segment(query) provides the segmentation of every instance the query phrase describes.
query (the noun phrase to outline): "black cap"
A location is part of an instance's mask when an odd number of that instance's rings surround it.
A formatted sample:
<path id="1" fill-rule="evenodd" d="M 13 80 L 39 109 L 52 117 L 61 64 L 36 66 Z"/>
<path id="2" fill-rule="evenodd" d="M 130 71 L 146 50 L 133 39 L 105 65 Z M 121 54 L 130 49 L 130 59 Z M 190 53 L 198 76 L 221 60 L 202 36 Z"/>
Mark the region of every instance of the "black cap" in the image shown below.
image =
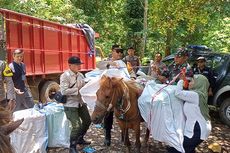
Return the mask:
<path id="1" fill-rule="evenodd" d="M 184 56 L 188 56 L 188 51 L 184 48 L 179 48 L 177 51 L 176 56 L 180 57 Z"/>
<path id="2" fill-rule="evenodd" d="M 79 59 L 81 58 L 74 56 L 73 56 L 69 58 L 68 61 L 69 64 L 76 64 L 79 65 L 84 63 Z"/>

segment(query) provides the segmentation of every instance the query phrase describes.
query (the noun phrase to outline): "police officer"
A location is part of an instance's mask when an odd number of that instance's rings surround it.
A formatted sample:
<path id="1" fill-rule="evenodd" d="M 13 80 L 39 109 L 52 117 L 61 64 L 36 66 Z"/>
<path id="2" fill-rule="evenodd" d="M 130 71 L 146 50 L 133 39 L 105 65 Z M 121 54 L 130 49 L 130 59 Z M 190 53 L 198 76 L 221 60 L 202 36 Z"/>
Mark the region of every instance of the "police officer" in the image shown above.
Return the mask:
<path id="1" fill-rule="evenodd" d="M 177 51 L 176 55 L 175 53 L 174 61 L 173 63 L 169 65 L 168 70 L 165 72 L 163 72 L 163 77 L 164 75 L 167 79 L 167 81 L 168 83 L 174 79 L 174 77 L 175 77 L 181 72 L 184 67 L 186 71 L 186 75 L 191 75 L 191 76 L 193 75 L 192 70 L 188 62 L 187 63 L 188 57 L 189 55 L 187 50 L 184 48 L 179 48 Z M 173 84 L 176 84 L 179 80 L 180 78 L 178 77 Z"/>
<path id="2" fill-rule="evenodd" d="M 15 107 L 15 97 L 16 99 L 15 95 L 14 84 L 12 80 L 13 73 L 12 73 L 11 69 L 7 66 L 6 62 L 0 60 L 0 100 L 1 104 L 0 105 L 4 107 L 8 106 L 9 104 L 13 106 L 11 107 Z M 4 86 L 4 85 L 4 81 L 6 84 L 6 92 Z M 13 109 L 15 108 L 10 108 Z M 8 101 L 8 105 L 7 103 Z M 5 100 L 6 99 L 8 100 Z"/>
<path id="3" fill-rule="evenodd" d="M 134 72 L 137 73 L 138 69 L 139 69 L 140 63 L 139 57 L 135 56 L 135 49 L 133 47 L 129 47 L 128 50 L 128 55 L 123 58 L 123 60 L 126 64 L 130 63 Z"/>
<path id="4" fill-rule="evenodd" d="M 85 83 L 83 74 L 79 72 L 82 63 L 79 57 L 73 56 L 68 59 L 69 69 L 64 72 L 60 77 L 60 90 L 62 94 L 67 96 L 67 100 L 64 104 L 64 109 L 67 117 L 70 121 L 72 125 L 72 129 L 70 137 L 70 153 L 74 153 L 78 152 L 76 148 L 76 144 L 80 144 L 87 145 L 91 143 L 90 141 L 87 141 L 83 139 L 84 136 L 89 128 L 91 121 L 90 115 L 86 104 L 83 101 L 79 92 L 79 90 L 83 87 Z"/>
<path id="5" fill-rule="evenodd" d="M 195 75 L 196 74 L 201 74 L 205 76 L 209 81 L 210 85 L 208 94 L 209 96 L 213 96 L 213 90 L 215 86 L 215 81 L 214 74 L 212 70 L 213 69 L 208 68 L 206 65 L 206 61 L 205 57 L 201 57 L 203 56 L 197 58 L 197 68 L 196 66 L 193 70 Z"/>

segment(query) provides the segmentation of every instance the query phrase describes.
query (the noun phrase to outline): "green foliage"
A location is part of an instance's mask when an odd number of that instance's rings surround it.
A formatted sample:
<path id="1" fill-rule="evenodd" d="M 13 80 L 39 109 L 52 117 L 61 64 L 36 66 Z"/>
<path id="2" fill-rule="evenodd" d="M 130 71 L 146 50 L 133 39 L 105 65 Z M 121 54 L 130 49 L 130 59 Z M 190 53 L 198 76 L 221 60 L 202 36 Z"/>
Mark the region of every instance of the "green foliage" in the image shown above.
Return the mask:
<path id="1" fill-rule="evenodd" d="M 142 66 L 146 66 L 150 64 L 149 63 L 151 59 L 150 57 L 144 57 L 140 60 L 142 61 L 141 64 Z"/>
<path id="2" fill-rule="evenodd" d="M 79 14 L 81 14 L 81 12 L 75 11 L 70 0 L 2 0 L 4 1 L 4 5 L 2 6 L 1 7 L 19 12 L 34 16 L 40 18 L 61 23 L 69 23 L 76 22 L 75 16 L 76 16 Z"/>
<path id="3" fill-rule="evenodd" d="M 126 46 L 132 46 L 137 50 L 137 54 L 141 55 L 140 54 L 141 46 L 142 45 L 143 29 L 143 25 L 144 9 L 144 5 L 142 1 L 138 0 L 128 0 L 125 2 L 124 9 L 124 13 L 122 17 L 124 24 L 124 26 L 127 32 L 126 34 L 126 38 L 125 42 Z"/>
<path id="4" fill-rule="evenodd" d="M 212 45 L 208 47 L 214 47 L 214 40 L 210 38 L 214 31 L 213 27 L 207 25 L 213 22 L 212 26 L 215 25 L 217 31 L 219 31 L 223 28 L 217 23 L 222 20 L 227 13 L 229 14 L 229 3 L 224 0 L 219 1 L 205 0 L 197 0 L 189 1 L 185 0 L 175 1 L 160 0 L 158 1 L 153 1 L 150 5 L 150 14 L 149 18 L 151 30 L 158 34 L 154 36 L 150 36 L 149 40 L 150 39 L 156 40 L 154 44 L 148 46 L 157 50 L 154 46 L 158 46 L 159 43 L 158 38 L 165 41 L 163 46 L 161 46 L 161 50 L 164 50 L 165 47 L 168 46 L 172 49 L 174 49 L 183 45 L 192 44 L 197 44 Z M 218 16 L 219 20 L 215 20 Z M 209 37 L 207 37 L 207 33 L 209 33 Z M 221 9 L 225 8 L 224 11 Z M 162 41 L 159 42 L 162 44 Z"/>
<path id="5" fill-rule="evenodd" d="M 114 44 L 119 44 L 123 46 L 124 46 L 124 44 L 126 32 L 123 25 L 121 18 L 123 11 L 123 4 L 124 6 L 123 0 L 98 0 L 94 1 L 90 0 L 71 0 L 76 9 L 81 9 L 87 17 L 86 19 L 86 23 L 90 25 L 94 30 L 100 34 L 100 38 L 96 40 L 96 43 L 100 45 L 107 55 L 111 52 L 111 46 Z"/>
<path id="6" fill-rule="evenodd" d="M 230 52 L 230 8 L 230 4 L 228 0 L 224 0 L 220 1 L 217 1 L 214 5 L 213 3 L 209 13 L 210 13 L 210 19 L 208 23 L 205 27 L 205 29 L 203 32 L 203 39 L 206 45 L 212 48 L 216 51 L 225 52 Z"/>
<path id="7" fill-rule="evenodd" d="M 148 30 L 143 32 L 144 0 L 62 0 L 0 0 L 0 7 L 20 12 L 37 17 L 65 24 L 68 23 L 88 23 L 94 30 L 100 34 L 100 38 L 96 40 L 97 45 L 100 45 L 107 55 L 111 52 L 111 46 L 114 44 L 119 44 L 126 48 L 131 45 L 135 47 L 140 54 L 143 38 L 143 33 L 147 32 L 147 42 L 145 56 L 151 57 L 156 51 L 165 52 L 166 48 L 173 52 L 177 48 L 183 45 L 196 44 L 206 45 L 214 50 L 219 51 L 229 52 L 230 45 L 230 7 L 229 0 L 220 0 L 216 1 L 210 0 L 179 0 L 175 1 L 163 0 L 149 0 L 148 13 Z"/>

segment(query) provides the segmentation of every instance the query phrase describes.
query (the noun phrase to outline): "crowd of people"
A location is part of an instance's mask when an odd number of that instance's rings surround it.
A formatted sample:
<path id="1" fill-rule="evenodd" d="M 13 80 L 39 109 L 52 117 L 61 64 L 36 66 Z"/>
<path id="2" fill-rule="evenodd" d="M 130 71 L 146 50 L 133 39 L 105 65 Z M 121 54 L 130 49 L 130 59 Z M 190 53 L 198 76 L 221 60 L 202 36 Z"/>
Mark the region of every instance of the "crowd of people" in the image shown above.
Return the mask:
<path id="1" fill-rule="evenodd" d="M 167 66 L 162 62 L 162 55 L 159 51 L 155 54 L 154 61 L 150 63 L 148 75 L 152 77 L 156 82 L 164 84 L 172 84 L 177 85 L 177 89 L 175 93 L 175 96 L 184 101 L 184 105 L 183 109 L 186 120 L 185 122 L 183 146 L 186 153 L 194 153 L 197 146 L 203 141 L 207 139 L 211 131 L 211 126 L 208 105 L 208 96 L 212 96 L 212 90 L 215 82 L 212 70 L 205 66 L 205 57 L 200 57 L 196 59 L 197 66 L 190 67 L 192 66 L 188 63 L 189 53 L 185 48 L 179 48 L 175 54 L 173 63 Z M 132 78 L 137 78 L 137 72 L 141 65 L 139 58 L 135 54 L 135 49 L 132 47 L 128 48 L 128 55 L 123 58 L 123 50 L 117 45 L 115 50 L 113 45 L 112 50 L 112 59 L 115 59 L 123 63 L 123 62 L 128 66 L 126 66 L 111 62 L 109 62 L 109 66 L 102 62 L 100 63 L 108 68 L 111 66 L 120 67 L 124 67 L 128 69 L 129 75 L 135 73 L 136 75 L 129 76 Z M 105 140 L 104 144 L 109 146 L 111 143 L 111 130 L 113 121 L 112 112 L 110 112 L 109 118 L 104 119 L 105 136 Z M 168 147 L 168 153 L 178 153 L 179 151 L 172 147 Z M 106 125 L 109 123 L 109 126 Z"/>
<path id="2" fill-rule="evenodd" d="M 174 95 L 184 101 L 183 109 L 186 120 L 184 130 L 184 137 L 183 146 L 186 153 L 194 153 L 197 146 L 209 136 L 211 129 L 210 117 L 207 103 L 208 101 L 208 97 L 213 95 L 213 89 L 215 85 L 215 81 L 212 70 L 205 65 L 206 59 L 202 57 L 197 58 L 195 66 L 191 66 L 188 62 L 189 54 L 185 48 L 179 48 L 175 55 L 173 63 L 167 66 L 162 62 L 162 53 L 158 52 L 154 54 L 154 59 L 150 64 L 147 76 L 148 75 L 158 83 L 165 84 L 171 84 L 178 85 Z M 70 137 L 70 153 L 74 153 L 78 152 L 76 144 L 87 145 L 91 143 L 83 138 L 89 128 L 91 123 L 90 115 L 87 106 L 83 101 L 79 91 L 85 84 L 84 79 L 84 75 L 80 72 L 82 63 L 81 58 L 73 56 L 68 59 L 69 69 L 64 72 L 60 77 L 60 90 L 62 94 L 67 96 L 67 101 L 63 104 L 65 113 L 72 126 Z M 34 107 L 34 101 L 26 80 L 26 66 L 23 62 L 23 51 L 17 48 L 13 53 L 13 62 L 8 66 L 6 62 L 0 61 L 0 71 L 2 75 L 0 75 L 0 103 L 1 107 L 12 107 L 11 109 L 15 111 Z M 138 77 L 137 73 L 141 66 L 141 63 L 139 57 L 135 55 L 135 48 L 129 47 L 127 51 L 128 55 L 124 57 L 124 50 L 118 45 L 113 45 L 111 49 L 111 57 L 104 61 L 97 63 L 97 68 L 102 69 L 118 68 L 119 70 L 123 71 L 127 78 L 134 79 Z M 113 113 L 112 109 L 104 119 L 103 125 L 105 136 L 104 145 L 109 146 L 111 145 L 111 131 L 113 123 Z M 172 147 L 168 147 L 168 153 L 177 153 L 178 151 Z M 5 81 L 6 85 L 6 92 L 3 85 Z"/>

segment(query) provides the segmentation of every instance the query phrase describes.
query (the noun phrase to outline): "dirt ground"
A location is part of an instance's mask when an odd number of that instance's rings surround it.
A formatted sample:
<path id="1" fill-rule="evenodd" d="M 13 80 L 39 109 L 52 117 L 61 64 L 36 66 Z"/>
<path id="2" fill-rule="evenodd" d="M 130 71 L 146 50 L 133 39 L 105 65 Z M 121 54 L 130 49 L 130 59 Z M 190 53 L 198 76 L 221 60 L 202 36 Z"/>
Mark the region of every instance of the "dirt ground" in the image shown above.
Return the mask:
<path id="1" fill-rule="evenodd" d="M 104 139 L 103 128 L 97 125 L 91 125 L 91 126 L 88 132 L 87 131 L 86 139 L 91 141 L 91 145 L 88 146 L 89 147 L 94 149 L 96 153 L 120 153 L 125 152 L 125 148 L 123 144 L 121 142 L 120 130 L 116 123 L 114 123 L 114 127 L 112 131 L 112 139 L 111 146 L 106 148 L 103 144 Z M 230 128 L 227 126 L 222 124 L 219 120 L 218 113 L 214 112 L 211 112 L 212 120 L 212 132 L 207 141 L 205 141 L 201 144 L 199 146 L 196 151 L 198 152 L 196 153 L 212 153 L 208 148 L 209 145 L 215 142 L 219 144 L 221 146 L 223 153 L 230 153 Z M 155 141 L 151 138 L 150 137 L 149 143 L 147 147 L 142 147 L 141 150 L 142 153 L 165 153 L 166 151 L 166 147 L 163 143 Z M 47 153 L 68 153 L 68 149 L 62 148 L 49 148 Z M 132 148 L 131 152 L 134 152 L 134 141 L 135 143 L 134 133 L 131 129 L 130 131 L 130 138 L 132 146 Z M 144 138 L 145 132 L 145 127 L 143 123 L 141 126 L 141 138 Z M 82 148 L 87 147 L 87 146 L 81 146 Z M 85 151 L 81 150 L 80 153 L 84 152 Z"/>

